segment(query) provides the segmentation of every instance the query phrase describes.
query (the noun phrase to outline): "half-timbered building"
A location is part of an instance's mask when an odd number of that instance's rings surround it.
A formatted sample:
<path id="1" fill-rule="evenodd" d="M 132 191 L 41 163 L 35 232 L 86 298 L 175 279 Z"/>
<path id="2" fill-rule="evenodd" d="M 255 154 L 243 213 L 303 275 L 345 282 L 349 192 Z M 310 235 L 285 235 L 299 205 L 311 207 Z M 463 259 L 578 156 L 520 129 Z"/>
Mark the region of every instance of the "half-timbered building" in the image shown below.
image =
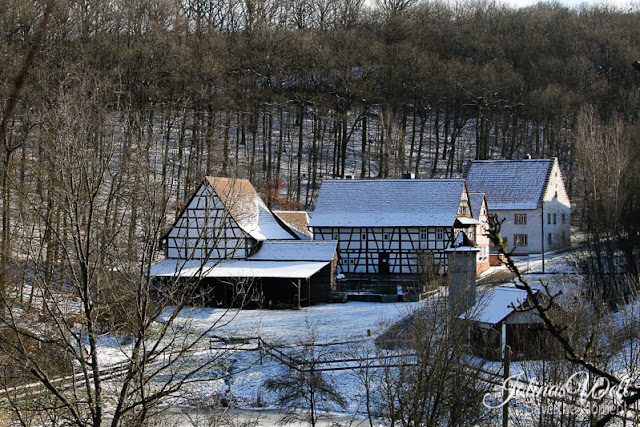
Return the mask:
<path id="1" fill-rule="evenodd" d="M 295 233 L 274 215 L 266 206 L 251 183 L 244 179 L 235 179 L 207 177 L 191 198 L 171 229 L 164 237 L 167 258 L 192 259 L 200 260 L 237 259 L 247 258 L 257 251 L 259 241 L 298 239 Z"/>
<path id="2" fill-rule="evenodd" d="M 315 242 L 309 239 L 301 240 L 301 235 L 269 209 L 248 180 L 207 177 L 188 202 L 169 231 L 163 237 L 167 258 L 154 266 L 150 274 L 160 280 L 198 280 L 207 291 L 207 304 L 218 305 L 231 305 L 240 301 L 263 307 L 301 306 L 328 300 L 330 291 L 335 287 L 337 256 L 337 242 Z"/>
<path id="3" fill-rule="evenodd" d="M 475 238 L 475 224 L 465 183 L 463 179 L 435 180 L 400 179 L 396 180 L 327 180 L 323 182 L 310 223 L 315 240 L 335 240 L 339 241 L 340 263 L 339 269 L 345 278 L 345 282 L 390 287 L 377 290 L 385 294 L 392 291 L 396 284 L 419 280 L 420 274 L 427 270 L 441 273 L 446 271 L 447 259 L 445 252 L 459 231 L 466 232 L 471 239 Z"/>

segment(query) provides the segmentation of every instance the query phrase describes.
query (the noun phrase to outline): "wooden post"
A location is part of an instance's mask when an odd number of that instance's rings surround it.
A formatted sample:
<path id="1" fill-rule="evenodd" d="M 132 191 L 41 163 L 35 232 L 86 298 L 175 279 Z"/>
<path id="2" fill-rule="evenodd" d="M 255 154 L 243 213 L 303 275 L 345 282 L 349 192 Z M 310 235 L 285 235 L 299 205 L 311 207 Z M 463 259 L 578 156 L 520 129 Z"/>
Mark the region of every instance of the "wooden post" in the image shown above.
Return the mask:
<path id="1" fill-rule="evenodd" d="M 297 284 L 298 291 L 297 294 L 297 308 L 300 309 L 301 307 L 301 279 L 298 279 Z"/>
<path id="2" fill-rule="evenodd" d="M 508 427 L 509 417 L 509 404 L 505 403 L 509 397 L 509 384 L 507 380 L 510 376 L 510 367 L 511 351 L 511 347 L 507 345 L 505 349 L 503 358 L 504 362 L 504 375 L 503 398 L 503 403 L 502 410 L 503 408 L 502 423 L 502 427 Z"/>
<path id="3" fill-rule="evenodd" d="M 545 238 L 544 223 L 545 219 L 544 210 L 544 199 L 543 197 L 541 212 L 542 213 L 541 230 L 542 235 L 541 238 L 541 243 L 542 269 L 542 273 L 545 274 Z"/>
<path id="4" fill-rule="evenodd" d="M 503 358 L 505 357 L 507 346 L 507 336 L 506 321 L 503 320 L 503 322 L 501 326 L 501 351 Z"/>

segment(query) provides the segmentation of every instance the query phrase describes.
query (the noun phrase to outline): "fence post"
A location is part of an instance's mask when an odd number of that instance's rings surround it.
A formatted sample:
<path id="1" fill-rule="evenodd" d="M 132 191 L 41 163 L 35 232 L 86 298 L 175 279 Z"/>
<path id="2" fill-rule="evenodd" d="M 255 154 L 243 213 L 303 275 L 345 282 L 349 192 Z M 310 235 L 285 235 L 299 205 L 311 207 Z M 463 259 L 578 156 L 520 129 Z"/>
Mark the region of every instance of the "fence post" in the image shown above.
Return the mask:
<path id="1" fill-rule="evenodd" d="M 506 399 L 509 399 L 509 384 L 507 380 L 510 376 L 510 370 L 511 348 L 509 345 L 506 345 L 504 353 L 504 372 L 503 393 L 503 403 L 502 410 L 503 408 L 502 423 L 502 427 L 508 427 L 509 419 L 509 404 Z"/>

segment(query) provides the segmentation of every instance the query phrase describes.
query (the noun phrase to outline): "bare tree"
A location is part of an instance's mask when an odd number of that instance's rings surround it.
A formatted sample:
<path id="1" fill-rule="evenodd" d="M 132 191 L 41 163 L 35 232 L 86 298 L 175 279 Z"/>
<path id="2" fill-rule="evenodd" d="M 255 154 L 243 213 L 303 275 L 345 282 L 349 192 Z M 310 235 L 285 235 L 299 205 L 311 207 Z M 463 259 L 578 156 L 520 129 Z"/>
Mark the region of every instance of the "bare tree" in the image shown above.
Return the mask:
<path id="1" fill-rule="evenodd" d="M 204 358 L 195 354 L 208 346 L 208 334 L 231 319 L 215 321 L 196 332 L 192 329 L 193 311 L 183 311 L 203 289 L 199 275 L 190 280 L 167 279 L 160 288 L 151 275 L 151 266 L 156 261 L 169 203 L 154 157 L 162 155 L 147 152 L 144 146 L 136 146 L 126 160 L 111 116 L 105 112 L 101 96 L 109 87 L 90 77 L 71 75 L 65 89 L 60 91 L 57 104 L 45 113 L 43 140 L 47 170 L 42 178 L 50 203 L 43 203 L 36 193 L 23 194 L 27 207 L 16 224 L 22 238 L 19 256 L 23 285 L 33 290 L 34 297 L 25 300 L 15 286 L 1 301 L 5 314 L 0 319 L 1 352 L 6 366 L 22 375 L 21 384 L 36 382 L 39 386 L 36 398 L 25 399 L 25 387 L 7 391 L 18 419 L 56 420 L 71 425 L 141 425 L 153 415 L 157 405 L 170 396 L 179 397 L 180 390 L 204 372 L 217 379 L 219 363 L 226 356 L 224 352 L 211 353 Z M 108 337 L 119 341 L 115 349 L 119 363 L 102 356 L 101 350 Z M 55 244 L 60 258 L 51 259 L 41 248 L 46 236 L 49 245 Z M 215 252 L 217 241 L 212 241 L 209 252 L 196 258 L 205 264 Z M 59 265 L 54 274 L 47 274 L 51 260 Z M 52 364 L 46 354 L 57 356 L 58 364 Z M 140 220 L 131 217 L 134 204 Z M 211 258 L 214 264 L 224 259 Z"/>
<path id="2" fill-rule="evenodd" d="M 419 308 L 391 327 L 377 339 L 377 345 L 389 350 L 380 354 L 386 365 L 377 376 L 381 379 L 376 391 L 376 400 L 381 416 L 393 425 L 422 426 L 455 425 L 486 422 L 494 416 L 482 403 L 483 396 L 492 387 L 483 379 L 482 369 L 485 365 L 482 360 L 468 355 L 468 328 L 463 320 L 458 318 L 459 310 L 450 310 L 447 298 L 439 295 L 426 300 Z"/>
<path id="3" fill-rule="evenodd" d="M 542 319 L 544 326 L 560 345 L 564 353 L 564 357 L 575 366 L 585 369 L 589 373 L 612 387 L 623 387 L 625 392 L 620 395 L 619 405 L 625 409 L 640 400 L 640 386 L 632 382 L 627 382 L 629 372 L 620 371 L 613 366 L 608 365 L 607 361 L 617 352 L 614 348 L 602 349 L 602 339 L 599 330 L 611 330 L 616 331 L 617 327 L 609 325 L 605 326 L 608 317 L 602 306 L 602 299 L 598 300 L 593 294 L 588 296 L 588 302 L 593 303 L 597 322 L 592 322 L 586 333 L 576 334 L 576 330 L 571 328 L 571 324 L 564 319 L 554 316 L 552 308 L 561 293 L 552 291 L 549 287 L 543 284 L 543 288 L 546 298 L 537 298 L 533 296 L 535 292 L 528 280 L 524 277 L 507 251 L 505 242 L 500 235 L 500 223 L 496 217 L 491 217 L 490 222 L 490 237 L 493 244 L 506 259 L 507 267 L 516 275 L 516 286 L 526 291 L 529 299 L 532 303 L 532 310 Z M 595 414 L 596 419 L 592 424 L 598 426 L 605 425 L 618 415 L 617 409 L 601 414 Z M 630 335 L 631 348 L 637 348 L 637 335 Z M 605 356 L 604 360 L 597 356 Z"/>
<path id="4" fill-rule="evenodd" d="M 327 347 L 317 347 L 317 337 L 315 331 L 308 325 L 309 333 L 304 342 L 299 344 L 300 350 L 291 355 L 291 361 L 300 361 L 295 366 L 292 362 L 288 367 L 288 374 L 282 377 L 268 379 L 265 384 L 268 389 L 278 394 L 278 406 L 287 412 L 281 421 L 288 422 L 294 420 L 300 420 L 308 422 L 312 426 L 316 425 L 322 414 L 335 408 L 343 408 L 347 405 L 344 397 L 337 392 L 333 383 L 324 373 L 318 370 L 320 361 L 327 357 Z"/>

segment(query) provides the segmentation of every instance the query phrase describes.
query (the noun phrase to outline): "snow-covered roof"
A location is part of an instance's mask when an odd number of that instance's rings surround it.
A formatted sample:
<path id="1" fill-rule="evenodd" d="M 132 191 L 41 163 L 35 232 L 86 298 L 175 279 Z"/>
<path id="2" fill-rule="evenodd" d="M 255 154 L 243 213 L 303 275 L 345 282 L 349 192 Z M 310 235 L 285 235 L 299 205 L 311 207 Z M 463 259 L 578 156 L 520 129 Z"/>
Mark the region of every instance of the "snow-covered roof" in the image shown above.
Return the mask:
<path id="1" fill-rule="evenodd" d="M 216 177 L 207 177 L 206 179 L 230 213 L 233 218 L 242 229 L 258 241 L 297 238 L 295 234 L 285 229 L 278 221 L 264 203 L 251 183 L 245 179 L 222 178 Z"/>
<path id="2" fill-rule="evenodd" d="M 519 307 L 527 300 L 528 296 L 526 290 L 505 286 L 499 286 L 484 294 L 473 307 L 460 317 L 464 318 L 467 317 L 475 321 L 493 325 L 498 324 L 507 317 Z"/>
<path id="3" fill-rule="evenodd" d="M 323 241 L 281 240 L 279 241 L 270 241 L 264 242 L 258 252 L 249 258 L 250 261 L 258 260 L 271 261 L 318 261 L 329 262 L 333 260 L 337 249 L 337 241 Z"/>
<path id="4" fill-rule="evenodd" d="M 179 277 L 184 278 L 193 277 L 250 279 L 255 278 L 275 278 L 308 279 L 330 263 L 328 262 L 290 261 L 233 260 L 221 262 L 212 261 L 204 264 L 196 260 L 166 259 L 151 267 L 150 277 Z"/>
<path id="5" fill-rule="evenodd" d="M 401 179 L 399 180 L 325 180 L 322 185 L 314 211 L 311 215 L 310 226 L 315 227 L 327 226 L 342 227 L 381 227 L 412 226 L 421 227 L 434 226 L 451 227 L 456 218 L 464 186 L 464 179 L 448 179 L 421 180 Z"/>
<path id="6" fill-rule="evenodd" d="M 457 217 L 455 222 L 463 226 L 477 225 L 478 221 L 474 218 L 468 217 Z"/>
<path id="7" fill-rule="evenodd" d="M 447 252 L 479 252 L 479 250 L 476 246 L 475 243 L 470 240 L 465 233 L 461 231 L 456 237 L 449 248 L 444 251 Z"/>
<path id="8" fill-rule="evenodd" d="M 485 196 L 484 192 L 469 192 L 469 200 L 471 205 L 473 216 L 476 221 L 479 221 L 479 219 L 483 201 Z"/>
<path id="9" fill-rule="evenodd" d="M 308 227 L 309 223 L 309 217 L 306 211 L 273 211 L 274 214 L 289 227 L 292 231 L 296 233 L 300 239 L 304 240 L 313 238 L 313 235 Z"/>
<path id="10" fill-rule="evenodd" d="M 544 195 L 544 190 L 554 164 L 555 159 L 523 159 L 521 160 L 479 160 L 473 161 L 467 173 L 466 179 L 469 192 L 485 192 L 488 205 L 491 210 L 536 209 Z"/>

